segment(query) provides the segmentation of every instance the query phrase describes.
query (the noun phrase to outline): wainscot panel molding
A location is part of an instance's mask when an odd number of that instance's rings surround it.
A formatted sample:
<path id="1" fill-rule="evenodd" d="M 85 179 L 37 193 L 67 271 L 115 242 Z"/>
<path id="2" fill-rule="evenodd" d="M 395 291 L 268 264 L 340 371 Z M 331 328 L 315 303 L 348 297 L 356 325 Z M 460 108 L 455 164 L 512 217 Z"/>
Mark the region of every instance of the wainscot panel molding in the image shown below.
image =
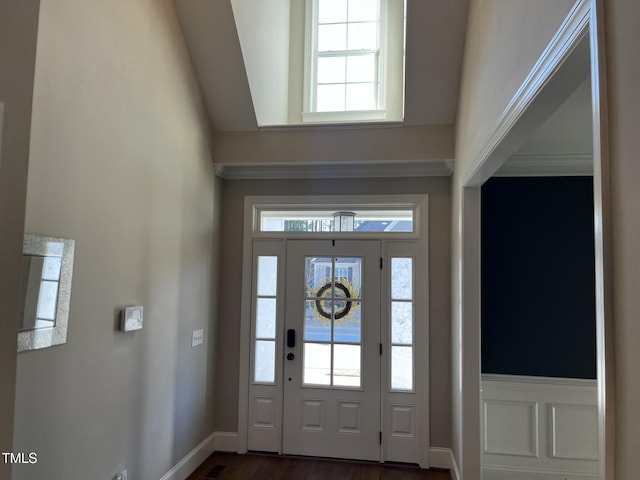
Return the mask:
<path id="1" fill-rule="evenodd" d="M 596 479 L 598 468 L 598 433 L 597 388 L 596 380 L 591 380 L 486 374 L 482 376 L 482 460 L 484 480 L 503 480 L 517 478 L 523 480 L 575 480 Z"/>

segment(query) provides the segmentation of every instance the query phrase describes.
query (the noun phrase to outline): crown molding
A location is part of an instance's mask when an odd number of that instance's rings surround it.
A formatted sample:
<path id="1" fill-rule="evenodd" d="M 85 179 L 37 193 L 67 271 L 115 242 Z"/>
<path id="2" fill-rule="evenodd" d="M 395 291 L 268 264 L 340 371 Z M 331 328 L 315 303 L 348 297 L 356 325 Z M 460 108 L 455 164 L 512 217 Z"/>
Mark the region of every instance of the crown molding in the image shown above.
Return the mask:
<path id="1" fill-rule="evenodd" d="M 214 165 L 216 175 L 225 179 L 268 179 L 339 178 L 421 177 L 444 176 L 451 176 L 453 169 L 453 161 L 446 159 L 441 160 L 417 160 L 403 161 L 331 163 L 295 164 L 254 164 L 218 164 Z"/>
<path id="2" fill-rule="evenodd" d="M 590 152 L 583 154 L 515 154 L 493 175 L 497 177 L 516 177 L 539 176 L 593 176 L 593 156 Z"/>

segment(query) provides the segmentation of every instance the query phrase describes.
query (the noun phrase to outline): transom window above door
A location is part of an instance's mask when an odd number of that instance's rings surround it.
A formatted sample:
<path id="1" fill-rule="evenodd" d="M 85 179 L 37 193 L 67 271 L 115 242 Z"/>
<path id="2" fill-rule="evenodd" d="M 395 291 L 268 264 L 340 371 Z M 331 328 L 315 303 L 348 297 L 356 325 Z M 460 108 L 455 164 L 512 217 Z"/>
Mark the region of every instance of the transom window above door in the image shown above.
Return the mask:
<path id="1" fill-rule="evenodd" d="M 415 231 L 415 209 L 360 209 L 362 208 L 329 210 L 323 209 L 259 208 L 257 212 L 257 227 L 259 232 L 292 232 L 303 233 L 336 232 L 369 233 L 373 232 L 406 233 Z"/>

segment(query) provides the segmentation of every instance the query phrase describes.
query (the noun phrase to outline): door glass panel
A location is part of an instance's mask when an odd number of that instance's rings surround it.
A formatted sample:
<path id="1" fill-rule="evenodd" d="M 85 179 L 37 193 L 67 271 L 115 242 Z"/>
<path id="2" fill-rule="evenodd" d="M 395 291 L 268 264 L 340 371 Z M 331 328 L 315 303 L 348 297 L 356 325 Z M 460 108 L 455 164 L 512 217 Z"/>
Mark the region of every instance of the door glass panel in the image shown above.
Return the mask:
<path id="1" fill-rule="evenodd" d="M 413 390 L 413 347 L 397 346 L 392 346 L 391 355 L 392 364 L 391 373 L 391 390 L 409 391 Z"/>
<path id="2" fill-rule="evenodd" d="M 256 337 L 266 339 L 275 339 L 276 327 L 276 298 L 258 298 L 257 301 L 256 324 Z"/>
<path id="3" fill-rule="evenodd" d="M 361 344 L 361 302 L 344 302 L 336 301 L 336 312 L 340 311 L 340 304 L 345 303 L 345 311 L 348 307 L 348 314 L 345 318 L 336 319 L 334 322 L 334 341 L 342 343 L 346 343 Z"/>
<path id="4" fill-rule="evenodd" d="M 393 301 L 391 309 L 392 331 L 392 343 L 395 344 L 411 345 L 413 340 L 413 321 L 412 302 L 403 302 Z"/>
<path id="5" fill-rule="evenodd" d="M 331 380 L 331 344 L 308 343 L 304 343 L 304 364 L 303 381 L 305 384 L 324 385 L 329 385 Z"/>
<path id="6" fill-rule="evenodd" d="M 255 347 L 255 376 L 254 381 L 261 383 L 273 383 L 275 380 L 275 341 L 263 340 L 257 340 Z"/>
<path id="7" fill-rule="evenodd" d="M 258 269 L 257 292 L 258 296 L 275 296 L 277 289 L 277 256 L 258 256 Z"/>
<path id="8" fill-rule="evenodd" d="M 362 323 L 361 293 L 362 283 L 362 258 L 354 257 L 305 257 L 305 278 L 306 286 L 304 340 L 303 380 L 305 384 L 360 387 Z"/>
<path id="9" fill-rule="evenodd" d="M 310 257 L 305 258 L 305 268 L 306 292 L 308 297 L 323 297 L 330 293 L 331 285 L 331 280 L 333 275 L 332 262 L 332 258 Z"/>
<path id="10" fill-rule="evenodd" d="M 412 300 L 412 279 L 413 275 L 412 268 L 412 258 L 396 258 L 391 259 L 392 266 L 391 271 L 392 278 L 391 285 L 391 295 L 394 300 Z"/>
<path id="11" fill-rule="evenodd" d="M 334 351 L 333 374 L 333 385 L 340 386 L 360 387 L 361 369 L 361 349 L 360 345 L 348 345 L 334 344 Z"/>
<path id="12" fill-rule="evenodd" d="M 314 300 L 306 300 L 305 305 L 304 341 L 324 341 L 329 342 L 331 339 L 331 318 L 327 319 L 317 314 L 317 309 L 316 302 L 321 302 L 320 309 L 329 307 L 329 313 L 331 308 L 330 301 Z"/>

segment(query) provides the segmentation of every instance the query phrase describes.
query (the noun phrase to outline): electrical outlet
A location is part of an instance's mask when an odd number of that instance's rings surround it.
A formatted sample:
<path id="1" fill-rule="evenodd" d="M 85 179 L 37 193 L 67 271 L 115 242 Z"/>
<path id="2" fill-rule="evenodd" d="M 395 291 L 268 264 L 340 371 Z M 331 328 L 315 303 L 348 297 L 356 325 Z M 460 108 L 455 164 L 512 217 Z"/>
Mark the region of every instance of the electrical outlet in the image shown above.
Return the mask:
<path id="1" fill-rule="evenodd" d="M 114 476 L 113 480 L 127 480 L 127 470 L 123 470 L 119 472 Z"/>

